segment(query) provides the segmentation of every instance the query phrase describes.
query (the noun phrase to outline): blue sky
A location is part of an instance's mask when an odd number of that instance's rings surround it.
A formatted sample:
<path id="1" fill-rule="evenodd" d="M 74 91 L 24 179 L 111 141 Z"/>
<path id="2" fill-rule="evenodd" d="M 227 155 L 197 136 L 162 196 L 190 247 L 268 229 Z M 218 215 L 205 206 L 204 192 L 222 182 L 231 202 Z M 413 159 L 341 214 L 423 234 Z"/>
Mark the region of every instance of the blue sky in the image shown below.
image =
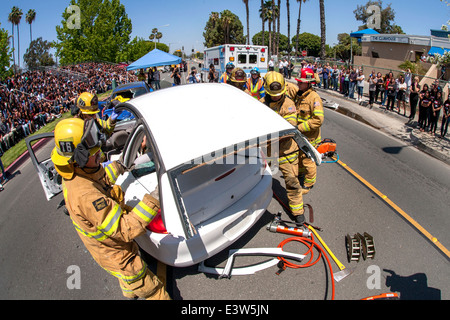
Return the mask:
<path id="1" fill-rule="evenodd" d="M 244 27 L 244 34 L 246 34 L 246 19 L 245 4 L 240 0 L 121 0 L 133 25 L 133 31 L 131 37 L 139 36 L 147 39 L 153 27 L 157 27 L 163 34 L 161 41 L 170 45 L 171 52 L 184 46 L 185 51 L 195 50 L 203 51 L 203 32 L 210 13 L 214 11 L 219 12 L 228 9 L 239 17 Z M 51 41 L 56 40 L 55 26 L 61 24 L 62 14 L 66 7 L 70 4 L 70 0 L 0 0 L 0 28 L 6 29 L 11 35 L 11 25 L 7 19 L 12 7 L 16 6 L 22 9 L 23 13 L 22 21 L 19 26 L 20 32 L 20 46 L 21 56 L 29 46 L 30 39 L 29 26 L 25 21 L 25 15 L 29 9 L 35 9 L 37 18 L 33 24 L 33 38 L 41 37 L 45 40 Z M 390 3 L 396 14 L 395 23 L 401 26 L 405 33 L 413 35 L 430 35 L 430 29 L 438 29 L 450 19 L 450 7 L 439 0 L 384 0 L 383 7 Z M 353 12 L 359 5 L 364 5 L 368 0 L 325 0 L 325 11 L 327 27 L 327 44 L 332 45 L 338 42 L 336 37 L 340 33 L 349 33 L 357 30 L 361 23 L 355 19 Z M 301 32 L 309 32 L 320 36 L 319 0 L 310 0 L 302 5 Z M 250 38 L 256 33 L 262 30 L 258 12 L 260 5 L 260 0 L 249 0 L 250 14 Z M 291 37 L 295 35 L 299 4 L 296 0 L 290 0 L 291 22 Z M 281 13 L 281 32 L 287 36 L 287 24 L 286 1 L 282 0 Z"/>

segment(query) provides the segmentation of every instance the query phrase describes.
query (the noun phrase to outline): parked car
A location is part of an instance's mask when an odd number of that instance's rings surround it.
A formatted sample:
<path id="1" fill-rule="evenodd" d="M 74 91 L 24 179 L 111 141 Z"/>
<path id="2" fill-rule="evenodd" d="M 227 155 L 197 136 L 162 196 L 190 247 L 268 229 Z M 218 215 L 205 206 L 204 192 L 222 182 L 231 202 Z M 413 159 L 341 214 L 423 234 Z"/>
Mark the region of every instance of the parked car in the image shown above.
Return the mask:
<path id="1" fill-rule="evenodd" d="M 163 73 L 168 72 L 172 71 L 171 70 L 171 66 L 167 65 L 165 65 L 162 70 Z"/>
<path id="2" fill-rule="evenodd" d="M 141 248 L 158 260 L 168 265 L 179 267 L 191 266 L 205 260 L 226 248 L 246 233 L 261 218 L 272 198 L 272 169 L 266 160 L 268 143 L 274 153 L 277 144 L 284 139 L 294 139 L 304 153 L 320 165 L 320 157 L 300 131 L 266 106 L 240 90 L 228 85 L 212 83 L 206 83 L 193 86 L 177 86 L 143 95 L 128 101 L 117 107 L 133 114 L 135 119 L 126 123 L 130 126 L 130 133 L 120 153 L 110 155 L 110 160 L 120 159 L 125 165 L 134 169 L 121 175 L 117 182 L 125 192 L 125 202 L 131 206 L 136 205 L 144 195 L 158 187 L 161 206 L 160 218 L 152 221 L 146 233 L 135 240 Z M 32 157 L 43 184 L 50 195 L 57 191 L 61 179 L 56 178 L 50 162 L 37 163 L 33 153 Z M 34 137 L 27 139 L 28 146 Z M 29 147 L 30 155 L 34 151 Z"/>

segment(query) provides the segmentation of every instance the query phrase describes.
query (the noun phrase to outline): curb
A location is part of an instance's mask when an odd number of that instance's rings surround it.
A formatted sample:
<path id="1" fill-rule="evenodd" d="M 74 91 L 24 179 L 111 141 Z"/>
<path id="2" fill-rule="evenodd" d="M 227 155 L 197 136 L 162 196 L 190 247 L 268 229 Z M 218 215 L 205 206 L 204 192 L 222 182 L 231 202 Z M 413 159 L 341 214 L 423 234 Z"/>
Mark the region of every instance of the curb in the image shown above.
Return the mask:
<path id="1" fill-rule="evenodd" d="M 416 147 L 423 152 L 428 154 L 433 157 L 449 165 L 450 165 L 450 157 L 445 155 L 438 151 L 426 145 L 420 138 L 415 135 L 414 130 L 412 130 L 410 135 L 411 141 L 412 144 Z"/>
<path id="2" fill-rule="evenodd" d="M 18 169 L 30 156 L 28 150 L 27 150 L 20 156 L 11 164 L 6 168 L 5 169 L 5 176 L 11 176 L 14 171 Z M 35 151 L 39 150 L 40 148 L 48 142 L 47 139 L 41 139 L 41 140 L 34 144 L 32 148 Z"/>

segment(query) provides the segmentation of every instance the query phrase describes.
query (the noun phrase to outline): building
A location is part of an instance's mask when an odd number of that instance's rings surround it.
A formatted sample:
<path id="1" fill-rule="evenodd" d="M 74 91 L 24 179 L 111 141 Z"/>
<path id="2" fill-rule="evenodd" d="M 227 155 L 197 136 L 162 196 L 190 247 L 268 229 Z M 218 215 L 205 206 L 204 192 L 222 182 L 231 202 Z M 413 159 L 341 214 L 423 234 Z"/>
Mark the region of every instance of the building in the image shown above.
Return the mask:
<path id="1" fill-rule="evenodd" d="M 402 62 L 408 60 L 414 62 L 418 61 L 424 56 L 438 52 L 442 55 L 445 50 L 450 51 L 450 41 L 449 37 L 433 36 L 434 31 L 431 36 L 424 36 L 397 34 L 380 34 L 364 35 L 361 37 L 362 53 L 362 57 L 377 58 L 400 61 Z M 441 34 L 447 33 L 442 32 Z"/>
<path id="2" fill-rule="evenodd" d="M 434 82 L 435 79 L 441 79 L 441 87 L 449 87 L 447 82 L 450 78 L 450 70 L 446 70 L 444 74 L 436 66 L 423 61 L 426 56 L 438 53 L 442 55 L 445 51 L 450 51 L 450 32 L 442 30 L 430 30 L 430 36 L 426 36 L 399 34 L 389 34 L 363 33 L 358 36 L 362 49 L 361 56 L 354 56 L 354 64 L 363 67 L 366 77 L 374 70 L 383 74 L 393 71 L 395 76 L 401 71 L 399 65 L 406 61 L 416 62 L 420 62 L 423 68 L 426 72 L 425 76 L 421 78 L 421 84 Z"/>

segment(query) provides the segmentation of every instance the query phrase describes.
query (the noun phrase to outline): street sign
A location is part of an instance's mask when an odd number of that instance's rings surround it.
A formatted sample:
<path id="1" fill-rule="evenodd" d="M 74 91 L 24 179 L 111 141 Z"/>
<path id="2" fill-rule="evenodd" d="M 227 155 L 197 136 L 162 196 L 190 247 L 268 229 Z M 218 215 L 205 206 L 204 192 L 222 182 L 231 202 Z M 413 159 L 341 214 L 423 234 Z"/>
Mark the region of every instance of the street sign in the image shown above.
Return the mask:
<path id="1" fill-rule="evenodd" d="M 302 56 L 307 56 L 307 51 L 305 50 L 302 51 Z"/>

